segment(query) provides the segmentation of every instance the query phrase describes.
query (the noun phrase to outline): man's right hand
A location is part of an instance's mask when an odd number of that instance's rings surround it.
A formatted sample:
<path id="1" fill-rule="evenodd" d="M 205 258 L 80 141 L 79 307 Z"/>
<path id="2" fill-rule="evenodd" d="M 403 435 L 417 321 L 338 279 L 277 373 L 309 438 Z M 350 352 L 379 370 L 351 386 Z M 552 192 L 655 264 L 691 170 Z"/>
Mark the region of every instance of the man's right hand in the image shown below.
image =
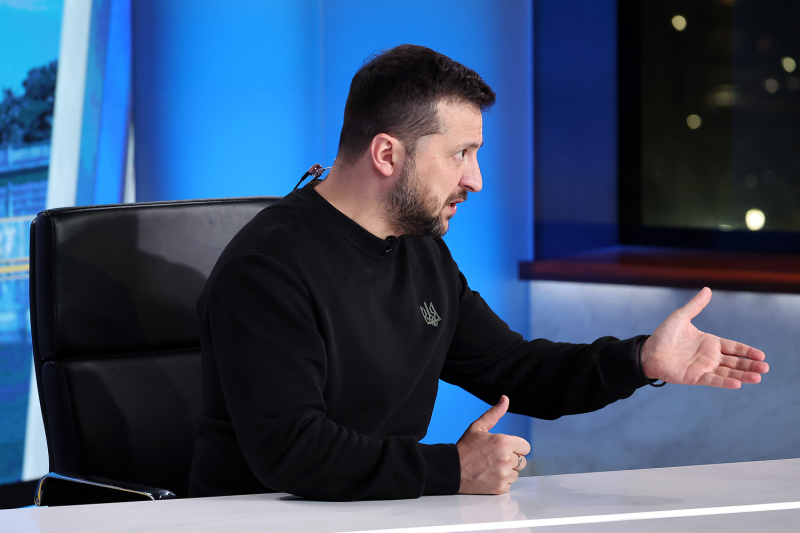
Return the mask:
<path id="1" fill-rule="evenodd" d="M 504 394 L 498 403 L 472 423 L 456 444 L 459 453 L 461 466 L 461 482 L 459 494 L 502 494 L 510 491 L 510 486 L 519 476 L 519 471 L 525 467 L 526 463 L 524 456 L 530 452 L 530 444 L 520 437 L 488 433 L 507 411 L 509 406 L 509 399 Z"/>

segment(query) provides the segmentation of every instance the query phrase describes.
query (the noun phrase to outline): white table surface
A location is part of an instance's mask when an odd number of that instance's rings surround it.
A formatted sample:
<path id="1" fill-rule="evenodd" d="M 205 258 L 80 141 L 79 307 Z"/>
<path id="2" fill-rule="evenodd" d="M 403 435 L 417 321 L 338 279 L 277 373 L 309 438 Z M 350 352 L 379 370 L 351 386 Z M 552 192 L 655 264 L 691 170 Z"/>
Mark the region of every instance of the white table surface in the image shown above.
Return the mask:
<path id="1" fill-rule="evenodd" d="M 275 494 L 45 508 L 28 508 L 0 511 L 0 532 L 150 532 L 285 531 L 314 533 L 368 531 L 415 533 L 441 533 L 467 531 L 601 532 L 664 531 L 800 531 L 800 459 L 522 478 L 503 496 L 434 496 L 411 500 L 338 503 L 307 501 L 284 494 Z"/>

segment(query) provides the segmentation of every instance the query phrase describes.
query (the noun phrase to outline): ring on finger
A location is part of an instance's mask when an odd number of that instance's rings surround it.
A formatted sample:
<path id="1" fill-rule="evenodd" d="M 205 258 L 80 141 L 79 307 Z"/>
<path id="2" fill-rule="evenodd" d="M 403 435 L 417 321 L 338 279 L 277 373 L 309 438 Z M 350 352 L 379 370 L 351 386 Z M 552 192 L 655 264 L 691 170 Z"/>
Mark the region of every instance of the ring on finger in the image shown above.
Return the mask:
<path id="1" fill-rule="evenodd" d="M 519 471 L 522 464 L 523 456 L 518 454 L 518 463 L 514 469 L 515 470 Z"/>

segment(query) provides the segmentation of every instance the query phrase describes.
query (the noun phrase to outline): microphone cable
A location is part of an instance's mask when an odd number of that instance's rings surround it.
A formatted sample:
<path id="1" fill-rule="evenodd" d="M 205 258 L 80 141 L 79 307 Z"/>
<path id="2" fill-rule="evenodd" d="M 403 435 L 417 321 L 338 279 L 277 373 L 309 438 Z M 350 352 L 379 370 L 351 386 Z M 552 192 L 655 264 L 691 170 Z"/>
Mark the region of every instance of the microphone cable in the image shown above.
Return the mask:
<path id="1" fill-rule="evenodd" d="M 319 164 L 314 164 L 301 178 L 300 180 L 294 188 L 293 191 L 297 189 L 308 177 L 312 177 L 316 179 L 320 178 L 324 171 L 333 168 L 331 167 L 323 167 Z"/>

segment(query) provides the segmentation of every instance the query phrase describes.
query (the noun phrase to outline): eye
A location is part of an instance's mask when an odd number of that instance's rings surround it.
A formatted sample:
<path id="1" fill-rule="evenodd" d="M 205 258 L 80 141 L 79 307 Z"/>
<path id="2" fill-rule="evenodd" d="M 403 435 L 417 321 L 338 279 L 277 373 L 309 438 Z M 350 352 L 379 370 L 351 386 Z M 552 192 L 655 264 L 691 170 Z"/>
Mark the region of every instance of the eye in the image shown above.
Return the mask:
<path id="1" fill-rule="evenodd" d="M 459 151 L 456 155 L 457 159 L 458 159 L 462 161 L 465 159 L 466 155 L 466 149 Z"/>

